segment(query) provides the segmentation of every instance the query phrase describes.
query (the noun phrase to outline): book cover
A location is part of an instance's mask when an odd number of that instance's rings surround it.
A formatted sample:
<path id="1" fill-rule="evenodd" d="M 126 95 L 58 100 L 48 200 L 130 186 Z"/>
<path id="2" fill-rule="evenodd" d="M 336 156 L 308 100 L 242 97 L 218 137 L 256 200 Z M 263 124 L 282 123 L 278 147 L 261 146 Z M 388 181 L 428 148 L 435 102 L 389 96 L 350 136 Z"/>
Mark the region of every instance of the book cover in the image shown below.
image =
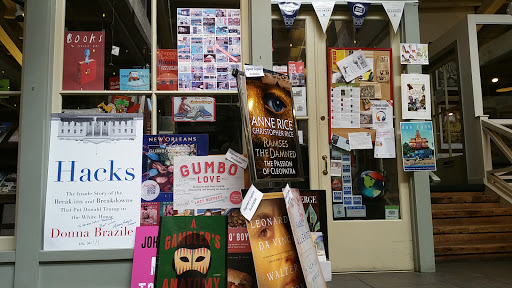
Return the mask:
<path id="1" fill-rule="evenodd" d="M 199 216 L 165 217 L 161 219 L 159 234 L 160 241 L 158 248 L 155 287 L 226 287 L 226 266 L 227 228 L 226 217 L 221 215 L 205 217 Z"/>
<path id="2" fill-rule="evenodd" d="M 150 69 L 120 69 L 119 76 L 120 74 L 120 90 L 124 90 L 128 91 L 135 90 L 150 90 Z"/>
<path id="3" fill-rule="evenodd" d="M 161 135 L 144 135 L 143 142 L 142 163 L 141 220 L 143 216 L 151 223 L 156 218 L 156 223 L 150 225 L 158 225 L 159 216 L 169 216 L 177 214 L 173 206 L 174 157 L 179 156 L 204 156 L 208 155 L 208 134 L 183 134 L 165 135 Z"/>
<path id="4" fill-rule="evenodd" d="M 172 107 L 173 115 L 173 122 L 216 122 L 216 105 L 215 98 L 211 97 L 183 97 L 173 97 Z"/>
<path id="5" fill-rule="evenodd" d="M 158 233 L 159 229 L 156 225 L 151 227 L 136 227 L 134 252 L 133 257 L 133 263 L 131 281 L 131 288 L 149 288 L 153 286 L 156 264 L 156 258 L 158 242 Z"/>
<path id="6" fill-rule="evenodd" d="M 174 91 L 178 90 L 178 64 L 177 49 L 157 49 L 157 90 L 169 90 Z"/>
<path id="7" fill-rule="evenodd" d="M 64 36 L 63 79 L 62 90 L 104 90 L 104 67 L 105 45 L 105 33 L 102 31 L 66 31 Z"/>
<path id="8" fill-rule="evenodd" d="M 276 193 L 265 193 L 252 219 L 247 224 L 257 278 L 258 287 L 263 288 L 286 287 L 306 287 L 305 281 L 295 245 L 287 210 L 282 192 Z"/>
<path id="9" fill-rule="evenodd" d="M 8 122 L 0 122 L 0 143 L 2 142 L 9 132 L 10 129 L 12 125 L 12 123 Z"/>

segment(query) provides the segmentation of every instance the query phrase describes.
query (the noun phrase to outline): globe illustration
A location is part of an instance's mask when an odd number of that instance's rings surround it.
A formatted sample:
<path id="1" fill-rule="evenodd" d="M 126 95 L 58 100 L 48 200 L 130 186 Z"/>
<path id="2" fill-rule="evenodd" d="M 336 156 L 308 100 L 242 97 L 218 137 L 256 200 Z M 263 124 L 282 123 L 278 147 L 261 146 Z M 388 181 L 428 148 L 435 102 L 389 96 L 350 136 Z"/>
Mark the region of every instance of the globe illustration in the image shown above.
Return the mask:
<path id="1" fill-rule="evenodd" d="M 359 191 L 364 197 L 368 198 L 373 199 L 384 193 L 383 192 L 385 183 L 384 182 L 384 177 L 376 171 L 366 171 L 361 174 L 357 180 L 357 187 Z"/>

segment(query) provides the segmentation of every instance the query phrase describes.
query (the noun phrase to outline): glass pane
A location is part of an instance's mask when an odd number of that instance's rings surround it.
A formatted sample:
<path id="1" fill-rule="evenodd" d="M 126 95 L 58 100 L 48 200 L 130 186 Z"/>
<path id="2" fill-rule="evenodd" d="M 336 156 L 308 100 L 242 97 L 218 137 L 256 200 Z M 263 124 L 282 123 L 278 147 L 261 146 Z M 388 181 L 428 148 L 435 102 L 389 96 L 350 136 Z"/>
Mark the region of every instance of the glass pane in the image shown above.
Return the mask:
<path id="1" fill-rule="evenodd" d="M 157 90 L 236 90 L 236 79 L 229 73 L 234 69 L 241 69 L 241 41 L 240 4 L 239 0 L 216 1 L 214 5 L 209 1 L 189 1 L 157 0 L 158 10 L 157 14 L 158 30 L 157 39 L 158 47 Z"/>
<path id="2" fill-rule="evenodd" d="M 399 219 L 399 212 L 391 209 L 399 209 L 398 169 L 396 158 L 388 159 L 374 158 L 374 149 L 347 151 L 331 144 L 331 182 L 333 194 L 333 208 L 335 220 L 342 220 Z M 339 95 L 333 92 L 330 102 L 332 133 L 348 139 L 348 133 L 361 132 L 367 132 L 374 133 L 373 124 L 378 119 L 373 119 L 373 114 L 370 107 L 383 100 L 392 100 L 391 56 L 389 50 L 362 50 L 372 69 L 368 72 L 348 83 L 342 76 L 335 62 L 355 53 L 357 49 L 351 50 L 338 50 L 329 55 L 332 66 L 331 88 L 336 90 L 341 89 Z M 389 36 L 390 30 L 388 19 L 376 20 L 367 18 L 359 32 L 355 33 L 352 21 L 349 17 L 347 20 L 339 20 L 331 21 L 326 31 L 328 47 L 392 48 Z M 334 125 L 336 113 L 340 112 L 340 119 L 345 119 L 349 112 L 345 103 L 354 103 L 349 101 L 358 101 L 352 107 L 361 107 L 351 113 L 355 115 L 353 121 L 358 121 L 359 125 L 348 125 L 362 128 L 350 128 L 346 125 L 338 123 Z M 361 99 L 349 97 L 353 92 L 359 90 Z M 366 99 L 371 105 L 365 104 Z M 377 77 L 384 74 L 386 77 Z"/>
<path id="3" fill-rule="evenodd" d="M 110 1 L 96 0 L 92 1 L 66 0 L 66 8 L 65 35 L 63 73 L 63 90 L 149 90 L 150 81 L 149 70 L 151 62 L 151 1 Z"/>

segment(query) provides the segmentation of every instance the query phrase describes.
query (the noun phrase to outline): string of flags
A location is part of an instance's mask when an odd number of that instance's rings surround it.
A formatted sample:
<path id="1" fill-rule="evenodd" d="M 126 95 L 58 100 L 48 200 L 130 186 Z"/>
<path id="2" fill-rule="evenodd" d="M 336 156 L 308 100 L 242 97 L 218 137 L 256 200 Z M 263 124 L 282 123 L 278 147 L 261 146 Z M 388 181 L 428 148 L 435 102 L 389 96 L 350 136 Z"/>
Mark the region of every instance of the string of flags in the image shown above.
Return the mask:
<path id="1" fill-rule="evenodd" d="M 373 1 L 369 0 L 364 2 L 352 1 L 347 1 L 348 6 L 353 19 L 354 26 L 357 33 L 361 27 L 372 3 L 374 4 L 378 3 L 382 4 L 389 18 L 395 32 L 396 33 L 401 20 L 404 8 L 406 2 L 417 2 L 417 0 L 401 1 Z M 336 1 L 332 0 L 330 1 L 310 1 L 316 13 L 323 30 L 325 34 Z M 277 1 L 283 17 L 288 32 L 292 27 L 301 5 L 303 1 Z"/>

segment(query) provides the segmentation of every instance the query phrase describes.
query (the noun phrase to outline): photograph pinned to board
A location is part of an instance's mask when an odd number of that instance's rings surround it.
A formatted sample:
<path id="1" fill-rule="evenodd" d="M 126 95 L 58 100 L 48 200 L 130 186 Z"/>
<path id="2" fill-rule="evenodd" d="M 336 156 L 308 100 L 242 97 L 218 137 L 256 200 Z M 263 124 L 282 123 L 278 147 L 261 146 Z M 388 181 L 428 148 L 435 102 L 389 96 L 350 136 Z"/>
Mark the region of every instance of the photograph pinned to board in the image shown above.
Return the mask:
<path id="1" fill-rule="evenodd" d="M 430 85 L 430 75 L 424 74 L 402 74 L 401 77 L 402 99 L 402 119 L 408 119 L 427 120 L 431 119 L 431 108 Z"/>
<path id="2" fill-rule="evenodd" d="M 436 169 L 435 149 L 433 131 L 433 126 L 431 121 L 427 121 L 423 122 L 400 122 L 402 148 L 402 152 L 404 171 L 435 171 Z"/>
<path id="3" fill-rule="evenodd" d="M 427 65 L 429 64 L 428 49 L 428 44 L 420 44 L 404 43 L 399 44 L 401 47 L 400 52 L 401 64 L 414 64 Z"/>

